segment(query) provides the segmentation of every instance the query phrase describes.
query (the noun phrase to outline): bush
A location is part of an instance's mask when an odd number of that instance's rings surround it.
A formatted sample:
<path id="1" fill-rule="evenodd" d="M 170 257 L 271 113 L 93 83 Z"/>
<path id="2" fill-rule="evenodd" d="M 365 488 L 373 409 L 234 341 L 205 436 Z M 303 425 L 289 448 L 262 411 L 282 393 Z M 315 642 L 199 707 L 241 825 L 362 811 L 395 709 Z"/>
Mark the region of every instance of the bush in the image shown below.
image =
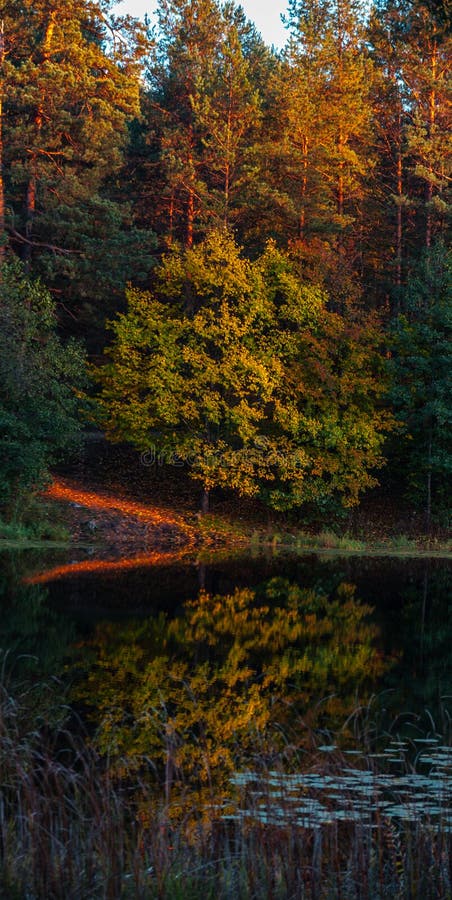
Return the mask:
<path id="1" fill-rule="evenodd" d="M 0 513 L 6 521 L 20 519 L 25 496 L 44 483 L 49 468 L 63 454 L 77 447 L 82 436 L 78 412 L 77 386 L 82 384 L 84 368 L 84 355 L 80 344 L 71 340 L 64 346 L 56 334 L 55 306 L 47 290 L 40 282 L 29 280 L 18 263 L 4 264 L 0 278 Z"/>

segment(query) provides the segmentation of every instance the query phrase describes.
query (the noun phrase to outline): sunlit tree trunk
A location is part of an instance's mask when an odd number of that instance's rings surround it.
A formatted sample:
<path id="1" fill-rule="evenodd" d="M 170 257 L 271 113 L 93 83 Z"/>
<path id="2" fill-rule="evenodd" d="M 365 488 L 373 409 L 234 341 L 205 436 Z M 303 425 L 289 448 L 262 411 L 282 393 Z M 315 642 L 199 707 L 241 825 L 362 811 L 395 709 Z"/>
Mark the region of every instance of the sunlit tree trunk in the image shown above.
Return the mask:
<path id="1" fill-rule="evenodd" d="M 201 513 L 204 515 L 208 513 L 209 511 L 209 492 L 207 489 L 203 489 L 201 496 Z"/>
<path id="2" fill-rule="evenodd" d="M 194 189 L 190 186 L 188 190 L 187 213 L 187 220 L 186 243 L 187 248 L 191 248 L 193 245 L 194 229 L 195 207 L 195 200 Z"/>
<path id="3" fill-rule="evenodd" d="M 3 264 L 5 255 L 5 201 L 4 190 L 3 167 L 3 91 L 2 87 L 3 83 L 3 76 L 4 38 L 4 27 L 3 20 L 0 24 L 0 266 Z"/>
<path id="4" fill-rule="evenodd" d="M 306 203 L 308 180 L 308 153 L 309 141 L 307 136 L 305 135 L 302 140 L 302 170 L 300 195 L 301 203 L 299 222 L 299 237 L 301 241 L 304 240 L 306 224 Z"/>
<path id="5" fill-rule="evenodd" d="M 401 130 L 399 127 L 399 139 L 397 147 L 397 195 L 398 199 L 397 210 L 396 241 L 396 251 L 397 255 L 396 262 L 396 283 L 399 290 L 402 283 L 402 264 L 403 242 L 403 216 L 402 207 L 403 185 L 403 162 L 401 136 Z"/>
<path id="6" fill-rule="evenodd" d="M 434 87 L 437 77 L 437 46 L 435 41 L 432 48 L 431 67 L 431 79 L 432 87 L 429 93 L 428 104 L 428 129 L 430 140 L 434 139 L 435 124 L 436 116 L 436 92 Z M 430 163 L 429 168 L 429 177 L 427 181 L 426 190 L 426 247 L 430 249 L 432 238 L 432 217 L 431 204 L 433 197 L 433 176 L 432 167 Z"/>
<path id="7" fill-rule="evenodd" d="M 30 167 L 30 172 L 26 194 L 25 242 L 23 252 L 23 256 L 26 266 L 28 268 L 31 252 L 33 233 L 33 227 L 36 210 L 37 178 L 37 153 L 33 152 L 31 156 Z M 52 41 L 55 25 L 55 18 L 56 14 L 53 10 L 50 15 L 46 25 L 43 42 L 41 59 L 43 68 L 50 61 Z M 41 92 L 41 96 L 34 120 L 36 139 L 37 144 L 39 145 L 39 137 L 42 130 L 44 110 L 45 95 L 44 88 Z"/>

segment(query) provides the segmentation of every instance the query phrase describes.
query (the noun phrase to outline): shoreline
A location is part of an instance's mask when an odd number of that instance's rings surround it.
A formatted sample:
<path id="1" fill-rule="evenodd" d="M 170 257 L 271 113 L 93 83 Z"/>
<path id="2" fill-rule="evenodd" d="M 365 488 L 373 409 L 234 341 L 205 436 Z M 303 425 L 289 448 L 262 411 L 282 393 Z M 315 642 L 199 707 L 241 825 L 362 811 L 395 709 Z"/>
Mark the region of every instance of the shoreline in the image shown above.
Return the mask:
<path id="1" fill-rule="evenodd" d="M 452 559 L 452 542 L 420 534 L 413 538 L 401 533 L 375 539 L 358 538 L 324 528 L 312 533 L 301 527 L 278 527 L 278 523 L 260 527 L 258 523 L 246 517 L 209 513 L 202 515 L 188 511 L 177 512 L 174 506 L 137 502 L 123 495 L 115 496 L 110 492 L 56 478 L 42 496 L 47 506 L 47 523 L 43 522 L 44 532 L 52 528 L 49 512 L 59 506 L 67 535 L 43 537 L 18 532 L 17 537 L 9 525 L 10 534 L 0 538 L 0 550 L 64 550 L 89 552 L 93 557 L 107 556 L 112 559 L 127 555 L 141 557 L 147 554 L 174 555 L 176 550 L 185 556 L 219 552 L 245 550 L 255 553 L 302 555 L 313 553 L 320 555 Z"/>

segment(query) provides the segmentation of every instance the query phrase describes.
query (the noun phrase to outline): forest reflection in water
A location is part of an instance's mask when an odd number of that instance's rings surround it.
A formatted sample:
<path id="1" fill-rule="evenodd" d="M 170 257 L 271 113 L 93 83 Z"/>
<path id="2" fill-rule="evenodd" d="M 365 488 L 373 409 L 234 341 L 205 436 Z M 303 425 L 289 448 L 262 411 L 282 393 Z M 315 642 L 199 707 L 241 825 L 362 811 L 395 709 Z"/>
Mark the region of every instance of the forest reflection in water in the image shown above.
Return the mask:
<path id="1" fill-rule="evenodd" d="M 430 740 L 440 752 L 443 777 L 449 778 L 449 725 L 451 626 L 448 615 L 450 563 L 434 560 L 321 559 L 314 557 L 251 559 L 147 568 L 63 578 L 45 585 L 24 583 L 21 560 L 11 557 L 3 570 L 0 644 L 11 683 L 31 685 L 30 706 L 40 705 L 40 720 L 55 718 L 55 708 L 67 710 L 68 701 L 82 718 L 97 749 L 108 756 L 113 770 L 142 771 L 144 758 L 164 780 L 167 792 L 195 784 L 203 796 L 225 796 L 234 784 L 257 798 L 256 778 L 282 764 L 289 780 L 304 766 L 335 774 L 337 790 L 345 773 L 338 770 L 338 756 L 324 747 L 359 755 L 361 769 L 380 757 L 380 776 L 386 778 L 392 745 L 392 772 L 399 776 L 419 761 L 427 778 L 427 756 L 421 759 L 419 741 Z M 308 789 L 284 781 L 292 797 Z M 391 742 L 401 740 L 397 753 Z M 400 765 L 395 770 L 394 752 Z"/>

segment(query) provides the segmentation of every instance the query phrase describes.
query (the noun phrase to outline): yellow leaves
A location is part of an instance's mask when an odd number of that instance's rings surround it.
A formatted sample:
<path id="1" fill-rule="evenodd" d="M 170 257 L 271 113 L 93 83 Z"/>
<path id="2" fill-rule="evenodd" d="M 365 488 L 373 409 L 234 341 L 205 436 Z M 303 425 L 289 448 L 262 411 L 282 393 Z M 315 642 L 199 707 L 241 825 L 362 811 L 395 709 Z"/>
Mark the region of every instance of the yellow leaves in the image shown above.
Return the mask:
<path id="1" fill-rule="evenodd" d="M 379 339 L 374 320 L 360 326 L 328 311 L 326 294 L 318 287 L 302 283 L 290 258 L 271 243 L 257 262 L 245 260 L 231 237 L 224 232 L 212 232 L 200 246 L 167 255 L 157 274 L 157 296 L 129 290 L 129 312 L 112 325 L 117 338 L 109 353 L 110 363 L 95 374 L 101 385 L 100 404 L 110 437 L 129 440 L 143 450 L 151 444 L 191 464 L 191 475 L 209 489 L 218 485 L 249 496 L 264 494 L 275 508 L 283 509 L 335 493 L 342 496 L 344 504 L 354 504 L 362 490 L 374 482 L 368 470 L 382 463 L 380 451 L 384 432 L 392 427 L 390 417 L 375 408 L 384 383 L 376 349 Z"/>
<path id="2" fill-rule="evenodd" d="M 377 630 L 366 621 L 371 610 L 355 599 L 353 585 L 343 584 L 332 597 L 303 589 L 282 579 L 274 579 L 259 594 L 246 588 L 225 596 L 212 596 L 202 591 L 197 599 L 186 603 L 182 612 L 170 622 L 164 616 L 128 626 L 100 626 L 91 647 L 87 685 L 78 693 L 91 705 L 100 726 L 99 739 L 101 746 L 115 755 L 133 759 L 143 754 L 167 765 L 169 757 L 183 778 L 195 776 L 205 783 L 222 777 L 255 750 L 257 740 L 267 742 L 270 748 L 280 730 L 309 715 L 314 727 L 317 702 L 340 689 L 340 696 L 328 706 L 339 721 L 353 710 L 358 689 L 364 702 L 367 690 L 386 664 L 374 645 Z"/>

